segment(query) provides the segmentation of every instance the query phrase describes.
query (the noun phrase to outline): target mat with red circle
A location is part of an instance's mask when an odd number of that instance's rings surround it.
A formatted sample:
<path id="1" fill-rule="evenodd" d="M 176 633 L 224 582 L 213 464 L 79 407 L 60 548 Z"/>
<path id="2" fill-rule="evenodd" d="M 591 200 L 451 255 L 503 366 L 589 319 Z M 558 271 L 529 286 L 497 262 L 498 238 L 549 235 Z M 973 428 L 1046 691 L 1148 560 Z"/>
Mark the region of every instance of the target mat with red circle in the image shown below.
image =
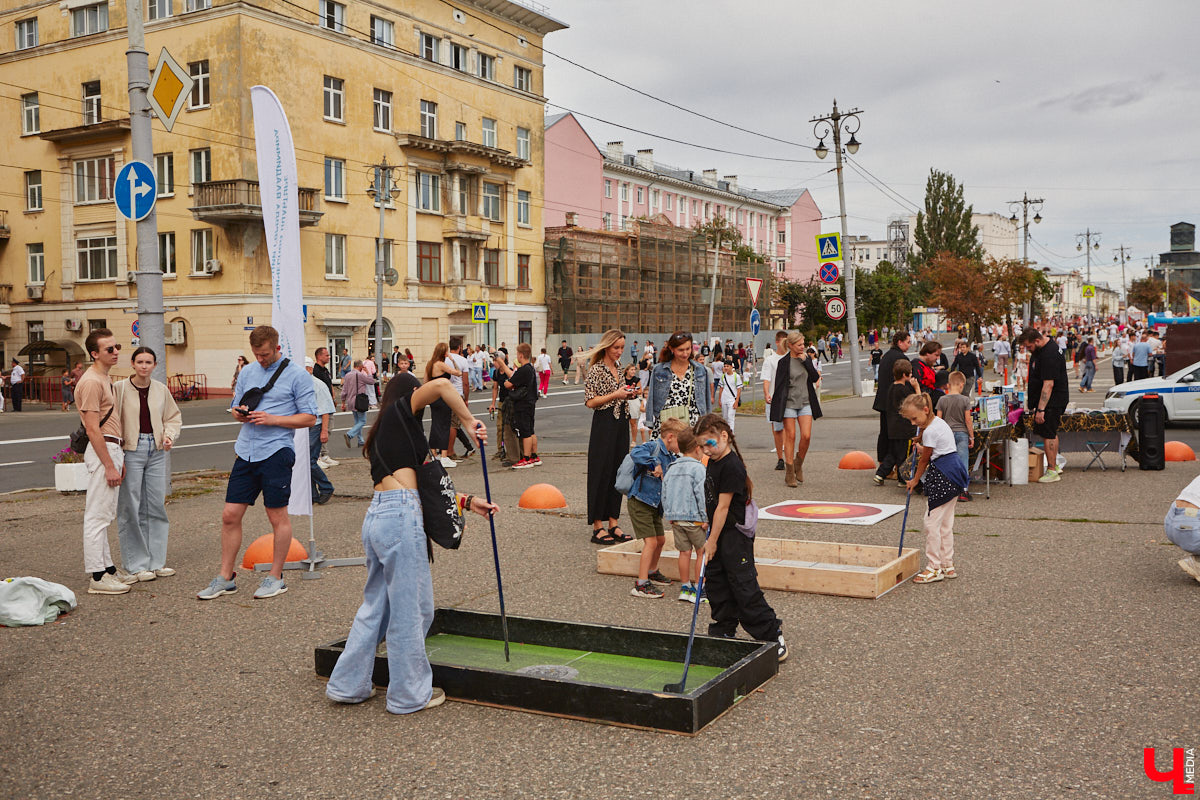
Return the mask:
<path id="1" fill-rule="evenodd" d="M 873 525 L 902 511 L 905 506 L 888 504 L 818 501 L 786 501 L 769 506 L 760 510 L 760 518 L 775 520 L 809 522 L 818 522 L 855 525 Z"/>

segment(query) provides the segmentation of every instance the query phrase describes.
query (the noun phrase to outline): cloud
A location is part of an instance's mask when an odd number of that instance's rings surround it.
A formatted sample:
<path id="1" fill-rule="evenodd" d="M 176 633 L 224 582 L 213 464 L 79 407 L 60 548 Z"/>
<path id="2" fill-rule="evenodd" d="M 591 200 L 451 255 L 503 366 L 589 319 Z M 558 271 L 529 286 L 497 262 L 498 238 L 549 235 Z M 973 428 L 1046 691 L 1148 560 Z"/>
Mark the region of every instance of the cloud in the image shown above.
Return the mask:
<path id="1" fill-rule="evenodd" d="M 1042 101 L 1038 107 L 1043 109 L 1065 105 L 1075 112 L 1083 113 L 1110 108 L 1116 108 L 1138 102 L 1148 94 L 1150 88 L 1162 80 L 1163 75 L 1160 71 L 1142 80 L 1114 82 L 1091 87 L 1075 92 Z"/>

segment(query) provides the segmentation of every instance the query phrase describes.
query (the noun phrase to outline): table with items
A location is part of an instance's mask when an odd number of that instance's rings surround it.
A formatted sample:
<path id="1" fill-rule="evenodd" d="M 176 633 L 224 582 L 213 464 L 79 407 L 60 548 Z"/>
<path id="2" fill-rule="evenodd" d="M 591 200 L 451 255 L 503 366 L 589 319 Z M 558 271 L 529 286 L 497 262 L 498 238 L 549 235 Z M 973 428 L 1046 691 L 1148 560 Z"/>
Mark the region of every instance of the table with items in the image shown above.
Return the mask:
<path id="1" fill-rule="evenodd" d="M 1085 470 L 1097 463 L 1103 471 L 1107 469 L 1102 457 L 1105 453 L 1120 455 L 1122 472 L 1126 469 L 1127 456 L 1136 456 L 1136 443 L 1133 427 L 1127 414 L 1114 411 L 1084 411 L 1063 414 L 1060 419 L 1058 434 L 1059 453 L 1072 452 L 1091 454 L 1092 458 Z M 1028 438 L 1031 443 L 1044 440 L 1032 432 L 1034 421 L 1032 412 L 1026 410 L 1011 426 L 1011 439 Z"/>

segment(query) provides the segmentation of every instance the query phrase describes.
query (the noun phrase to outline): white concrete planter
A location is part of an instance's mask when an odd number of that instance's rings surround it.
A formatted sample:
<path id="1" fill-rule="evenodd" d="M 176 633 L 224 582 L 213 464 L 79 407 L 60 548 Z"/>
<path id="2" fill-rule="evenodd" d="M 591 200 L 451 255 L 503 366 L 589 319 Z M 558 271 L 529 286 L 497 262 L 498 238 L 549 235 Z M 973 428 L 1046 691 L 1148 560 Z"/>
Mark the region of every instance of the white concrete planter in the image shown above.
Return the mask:
<path id="1" fill-rule="evenodd" d="M 79 492 L 86 491 L 88 483 L 88 472 L 85 463 L 61 463 L 55 465 L 55 489 L 61 492 Z"/>

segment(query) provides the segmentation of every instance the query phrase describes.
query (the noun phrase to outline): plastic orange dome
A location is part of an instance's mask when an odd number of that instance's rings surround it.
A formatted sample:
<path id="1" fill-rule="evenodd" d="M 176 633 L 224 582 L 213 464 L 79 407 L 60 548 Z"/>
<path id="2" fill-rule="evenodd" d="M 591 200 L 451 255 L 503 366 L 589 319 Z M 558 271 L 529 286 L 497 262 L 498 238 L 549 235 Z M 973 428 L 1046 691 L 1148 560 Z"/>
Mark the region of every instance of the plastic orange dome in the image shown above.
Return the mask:
<path id="1" fill-rule="evenodd" d="M 265 534 L 254 540 L 246 550 L 242 563 L 243 569 L 252 570 L 257 563 L 271 563 L 273 556 L 273 534 Z M 303 545 L 293 538 L 290 543 L 286 561 L 298 561 L 307 558 L 307 552 Z"/>
<path id="2" fill-rule="evenodd" d="M 1177 441 L 1168 441 L 1165 445 L 1164 452 L 1166 461 L 1196 461 L 1196 455 L 1192 448 L 1183 442 Z"/>
<path id="3" fill-rule="evenodd" d="M 519 500 L 518 507 L 528 509 L 555 509 L 567 507 L 567 503 L 563 494 L 555 486 L 545 483 L 539 483 L 531 486 L 524 491 Z"/>
<path id="4" fill-rule="evenodd" d="M 849 451 L 839 462 L 838 469 L 861 470 L 874 470 L 876 467 L 875 460 L 868 454 L 862 451 Z"/>

